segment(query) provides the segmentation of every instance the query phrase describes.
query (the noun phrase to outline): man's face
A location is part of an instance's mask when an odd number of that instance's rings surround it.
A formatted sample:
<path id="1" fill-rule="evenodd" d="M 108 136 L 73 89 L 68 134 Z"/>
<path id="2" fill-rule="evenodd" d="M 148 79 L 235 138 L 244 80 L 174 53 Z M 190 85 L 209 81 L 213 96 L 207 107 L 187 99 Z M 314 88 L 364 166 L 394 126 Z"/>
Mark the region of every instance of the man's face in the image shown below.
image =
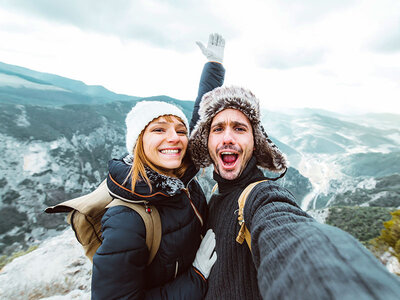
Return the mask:
<path id="1" fill-rule="evenodd" d="M 213 119 L 211 124 L 209 137 L 208 138 L 208 150 L 214 164 L 215 171 L 224 179 L 232 180 L 240 176 L 240 175 L 246 166 L 254 151 L 254 141 L 252 127 L 248 119 L 243 113 L 238 110 L 232 109 L 225 109 L 217 114 Z"/>

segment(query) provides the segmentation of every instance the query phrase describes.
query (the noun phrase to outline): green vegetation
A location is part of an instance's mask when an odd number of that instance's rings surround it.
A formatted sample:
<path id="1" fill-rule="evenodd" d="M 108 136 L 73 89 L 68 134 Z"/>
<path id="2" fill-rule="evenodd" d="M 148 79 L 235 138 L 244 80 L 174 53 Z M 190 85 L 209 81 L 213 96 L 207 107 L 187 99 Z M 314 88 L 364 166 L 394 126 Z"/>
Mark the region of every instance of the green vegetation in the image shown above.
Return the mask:
<path id="1" fill-rule="evenodd" d="M 383 227 L 382 223 L 390 219 L 390 208 L 374 207 L 331 207 L 329 213 L 329 215 L 326 220 L 326 223 L 340 228 L 345 231 L 351 234 L 360 241 L 364 243 L 375 237 L 379 236 L 380 232 Z"/>
<path id="2" fill-rule="evenodd" d="M 391 254 L 395 256 L 400 262 L 400 210 L 396 210 L 398 211 L 391 212 L 392 219 L 388 220 L 383 224 L 384 228 L 381 231 L 380 235 L 374 239 L 370 241 L 370 245 L 379 253 L 386 251 L 390 248 L 393 249 Z"/>
<path id="3" fill-rule="evenodd" d="M 4 255 L 2 256 L 0 256 L 0 270 L 6 265 L 12 261 L 16 258 L 22 256 L 31 252 L 38 248 L 38 246 L 31 246 L 29 249 L 22 251 L 15 252 L 15 253 L 8 257 Z"/>

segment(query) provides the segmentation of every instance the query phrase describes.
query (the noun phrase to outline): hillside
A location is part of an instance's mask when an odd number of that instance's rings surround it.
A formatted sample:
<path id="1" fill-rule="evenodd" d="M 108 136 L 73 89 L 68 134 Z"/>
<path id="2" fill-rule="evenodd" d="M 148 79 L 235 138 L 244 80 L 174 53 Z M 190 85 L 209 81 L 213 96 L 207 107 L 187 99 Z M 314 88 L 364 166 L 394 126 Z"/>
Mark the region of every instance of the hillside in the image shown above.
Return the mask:
<path id="1" fill-rule="evenodd" d="M 0 148 L 1 155 L 0 192 L 0 255 L 8 256 L 17 251 L 28 249 L 31 245 L 38 245 L 50 237 L 59 235 L 67 226 L 64 215 L 47 215 L 42 212 L 46 207 L 91 191 L 106 177 L 108 160 L 125 155 L 125 115 L 138 100 L 160 100 L 174 103 L 182 108 L 187 117 L 191 116 L 193 102 L 175 99 L 165 95 L 143 98 L 116 94 L 101 87 L 87 86 L 83 82 L 0 63 Z M 400 116 L 384 114 L 372 114 L 357 116 L 347 116 L 320 110 L 304 109 L 285 112 L 263 111 L 263 124 L 270 137 L 288 157 L 291 164 L 286 176 L 277 182 L 287 188 L 295 195 L 299 205 L 306 210 L 325 210 L 321 218 L 332 224 L 348 231 L 363 241 L 376 236 L 390 211 L 400 207 L 400 120 Z M 213 168 L 208 168 L 203 176 L 197 176 L 207 195 L 214 184 L 211 174 Z M 354 224 L 363 224 L 360 236 L 356 231 Z M 338 208 L 343 213 L 335 213 Z"/>

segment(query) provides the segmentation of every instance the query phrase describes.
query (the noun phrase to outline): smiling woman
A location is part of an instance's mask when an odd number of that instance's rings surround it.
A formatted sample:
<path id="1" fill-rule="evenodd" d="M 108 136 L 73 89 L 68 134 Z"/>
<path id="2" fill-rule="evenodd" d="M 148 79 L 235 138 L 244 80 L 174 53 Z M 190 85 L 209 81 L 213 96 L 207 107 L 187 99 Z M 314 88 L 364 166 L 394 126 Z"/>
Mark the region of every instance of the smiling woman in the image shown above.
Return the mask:
<path id="1" fill-rule="evenodd" d="M 198 295 L 199 299 L 204 295 L 206 288 L 205 278 L 216 259 L 216 255 L 210 256 L 215 246 L 215 237 L 212 231 L 207 232 L 207 247 L 202 244 L 201 236 L 204 232 L 202 218 L 206 208 L 205 198 L 197 182 L 191 178 L 198 172 L 186 155 L 188 143 L 188 122 L 183 112 L 172 104 L 158 101 L 141 101 L 128 114 L 126 120 L 127 131 L 126 145 L 129 155 L 122 159 L 114 159 L 109 162 L 109 175 L 107 181 L 107 188 L 113 197 L 126 202 L 132 202 L 145 205 L 147 213 L 151 214 L 155 208 L 161 218 L 161 244 L 156 255 L 149 265 L 146 265 L 149 255 L 146 243 L 146 231 L 140 216 L 133 210 L 124 206 L 115 206 L 108 208 L 102 219 L 102 235 L 103 241 L 93 258 L 92 299 L 109 299 L 129 294 L 132 299 L 142 299 L 145 294 L 152 293 L 158 298 L 159 293 L 177 294 L 185 293 Z M 205 252 L 204 261 L 209 265 L 205 267 L 195 261 Z M 175 287 L 163 287 L 166 283 L 178 277 Z M 120 271 L 120 275 L 108 272 L 110 268 Z M 104 280 L 111 280 L 113 284 L 104 284 Z M 121 287 L 121 282 L 127 282 Z"/>
<path id="2" fill-rule="evenodd" d="M 126 116 L 126 148 L 128 155 L 121 159 L 114 159 L 109 162 L 109 173 L 107 179 L 108 193 L 118 200 L 144 206 L 146 213 L 155 215 L 158 211 L 161 221 L 161 241 L 153 260 L 146 242 L 147 231 L 143 220 L 136 211 L 121 205 L 109 207 L 101 219 L 102 243 L 93 257 L 92 290 L 92 299 L 203 299 L 207 290 L 207 278 L 217 258 L 214 248 L 216 243 L 214 233 L 210 229 L 205 235 L 206 227 L 202 217 L 207 214 L 207 206 L 204 194 L 194 177 L 198 171 L 187 152 L 189 123 L 184 113 L 175 105 L 159 101 L 141 101 L 136 104 Z M 205 92 L 222 85 L 224 77 L 224 69 L 220 63 L 210 62 L 205 65 L 200 83 L 197 104 Z M 224 41 L 218 34 L 210 36 L 209 44 L 222 53 Z M 190 128 L 194 126 L 198 118 L 195 107 Z M 207 53 L 214 53 L 208 49 Z"/>

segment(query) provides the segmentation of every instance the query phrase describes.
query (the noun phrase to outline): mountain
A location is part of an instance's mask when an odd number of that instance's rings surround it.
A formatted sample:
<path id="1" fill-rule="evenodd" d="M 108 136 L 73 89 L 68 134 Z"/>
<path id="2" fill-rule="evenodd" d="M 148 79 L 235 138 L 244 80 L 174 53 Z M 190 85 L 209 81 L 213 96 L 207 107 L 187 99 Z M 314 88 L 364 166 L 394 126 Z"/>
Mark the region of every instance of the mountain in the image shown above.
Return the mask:
<path id="1" fill-rule="evenodd" d="M 107 103 L 115 101 L 127 101 L 140 99 L 139 97 L 117 94 L 112 92 L 101 86 L 89 86 L 80 81 L 67 78 L 51 74 L 34 71 L 21 67 L 7 64 L 0 62 L 0 103 L 17 104 L 47 105 L 50 106 L 60 106 L 68 104 L 94 104 Z"/>
<path id="2" fill-rule="evenodd" d="M 191 116 L 193 102 L 175 99 L 165 95 L 143 98 L 116 94 L 102 87 L 88 86 L 82 82 L 0 63 L 0 156 L 0 243 L 0 260 L 16 252 L 42 243 L 50 237 L 58 237 L 67 226 L 64 215 L 47 215 L 42 212 L 48 206 L 85 194 L 92 190 L 106 177 L 108 160 L 125 155 L 125 115 L 139 101 L 145 100 L 150 101 L 159 100 L 173 103 L 181 107 L 187 117 Z M 319 220 L 352 231 L 348 224 L 363 226 L 359 239 L 366 239 L 377 235 L 382 227 L 381 223 L 390 217 L 389 212 L 400 208 L 400 116 L 391 114 L 373 114 L 352 116 L 310 109 L 281 112 L 263 111 L 263 124 L 271 139 L 288 156 L 290 167 L 285 177 L 277 182 L 291 191 L 296 197 L 298 204 Z M 208 197 L 214 184 L 211 167 L 206 169 L 203 176 L 200 171 L 197 177 Z M 269 177 L 277 175 L 266 173 Z"/>
<path id="3" fill-rule="evenodd" d="M 47 215 L 42 212 L 47 207 L 68 199 L 79 196 L 94 189 L 107 176 L 107 163 L 111 158 L 125 156 L 125 116 L 137 101 L 164 101 L 173 103 L 180 106 L 190 120 L 193 105 L 193 101 L 182 101 L 163 95 L 144 98 L 117 95 L 101 87 L 86 86 L 81 82 L 50 74 L 46 74 L 1 63 L 0 68 L 0 75 L 8 79 L 0 87 L 0 94 L 4 96 L 9 93 L 11 101 L 6 101 L 0 96 L 0 149 L 2 157 L 0 164 L 2 171 L 0 175 L 0 254 L 7 255 L 38 243 L 51 236 L 56 235 L 67 226 L 64 215 Z M 311 191 L 311 185 L 308 179 L 303 176 L 294 168 L 290 168 L 282 184 L 290 188 L 301 203 L 303 197 Z M 214 185 L 211 174 L 212 170 L 209 167 L 208 176 L 198 176 L 206 193 Z M 299 155 L 296 150 L 276 140 L 277 144 L 290 155 Z M 59 98 L 60 93 L 66 93 L 69 98 Z"/>

